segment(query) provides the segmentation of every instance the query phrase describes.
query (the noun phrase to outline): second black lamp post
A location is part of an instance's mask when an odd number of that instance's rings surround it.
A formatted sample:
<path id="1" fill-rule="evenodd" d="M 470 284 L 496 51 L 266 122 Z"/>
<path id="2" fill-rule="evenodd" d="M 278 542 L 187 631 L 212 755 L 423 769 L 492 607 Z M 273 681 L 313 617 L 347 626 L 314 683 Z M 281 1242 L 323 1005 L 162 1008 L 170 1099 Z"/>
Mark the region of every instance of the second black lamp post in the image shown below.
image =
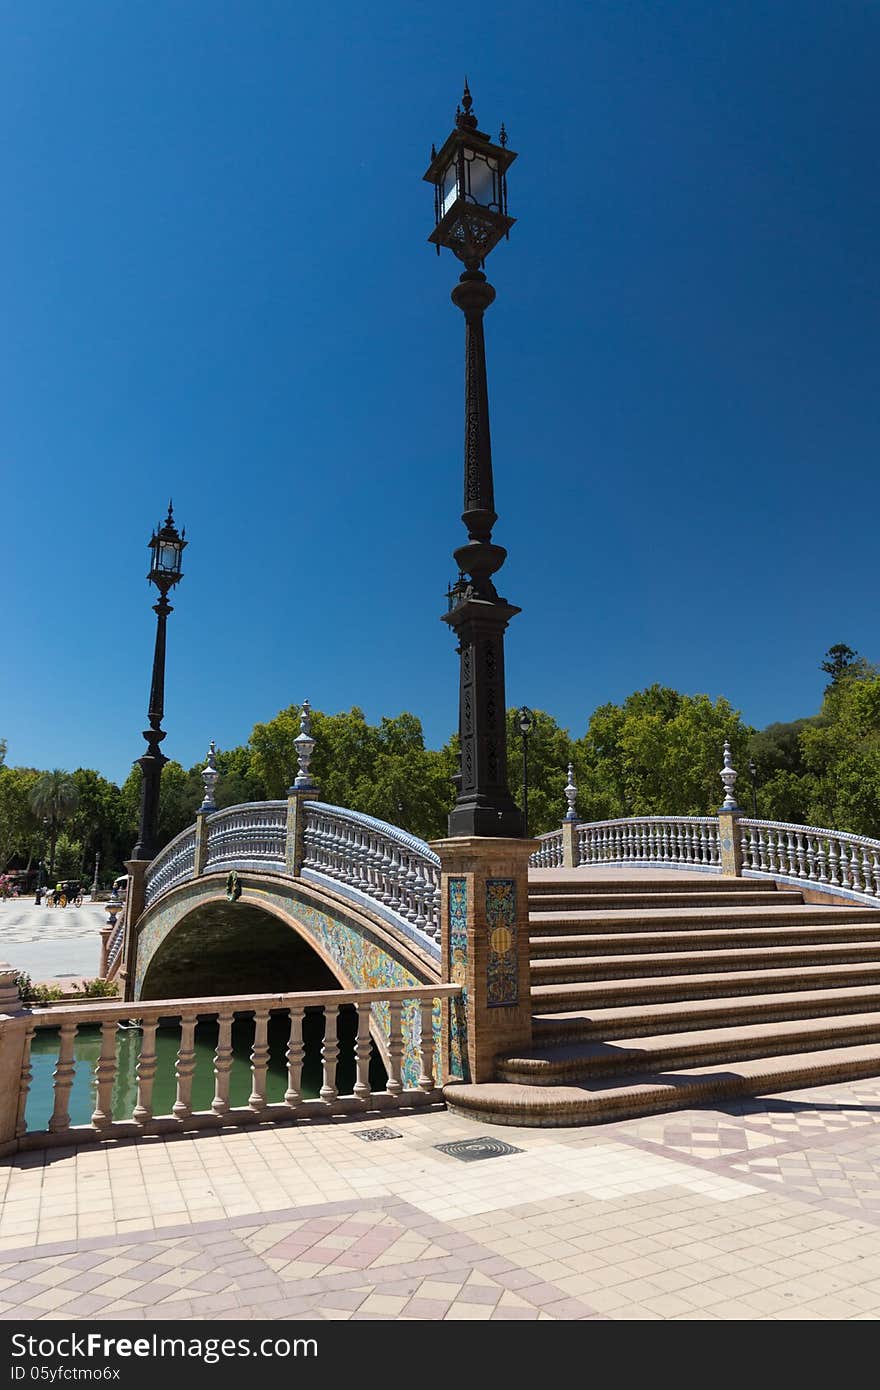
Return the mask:
<path id="1" fill-rule="evenodd" d="M 164 710 L 164 689 L 167 617 L 174 610 L 168 601 L 168 593 L 182 578 L 182 553 L 187 544 L 185 533 L 179 534 L 174 523 L 172 506 L 169 502 L 168 516 L 160 529 L 154 532 L 150 540 L 151 566 L 147 578 L 159 589 L 159 601 L 152 607 L 157 616 L 157 624 L 148 714 L 149 728 L 142 733 L 147 743 L 147 752 L 137 761 L 142 770 L 142 786 L 138 840 L 132 852 L 133 860 L 153 860 L 157 850 L 159 796 L 162 767 L 167 760 L 159 745 L 166 736 L 161 727 Z"/>
<path id="2" fill-rule="evenodd" d="M 450 296 L 465 318 L 465 436 L 463 521 L 468 538 L 453 554 L 461 577 L 449 593 L 450 608 L 443 618 L 455 634 L 460 661 L 459 700 L 460 767 L 455 804 L 449 818 L 449 836 L 521 837 L 524 821 L 508 787 L 504 654 L 504 635 L 508 622 L 521 610 L 498 594 L 493 579 L 507 558 L 505 549 L 492 541 L 492 531 L 498 516 L 495 511 L 483 315 L 496 296 L 482 269 L 486 257 L 514 224 L 507 210 L 507 170 L 517 155 L 508 147 L 503 126 L 497 144 L 479 129 L 467 83 L 453 129 L 439 150 L 433 149 L 425 179 L 434 185 L 435 228 L 429 239 L 437 248 L 448 247 L 465 267 Z"/>
<path id="3" fill-rule="evenodd" d="M 534 714 L 525 704 L 519 710 L 517 715 L 522 743 L 522 793 L 523 833 L 526 838 L 529 834 L 528 793 L 528 740 L 534 727 Z"/>

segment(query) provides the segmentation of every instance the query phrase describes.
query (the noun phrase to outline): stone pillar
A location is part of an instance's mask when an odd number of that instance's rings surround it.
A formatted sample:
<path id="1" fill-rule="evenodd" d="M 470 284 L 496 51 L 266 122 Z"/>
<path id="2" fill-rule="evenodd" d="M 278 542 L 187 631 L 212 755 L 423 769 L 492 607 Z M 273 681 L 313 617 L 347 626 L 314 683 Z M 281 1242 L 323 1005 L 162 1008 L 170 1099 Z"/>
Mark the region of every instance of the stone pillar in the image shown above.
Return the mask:
<path id="1" fill-rule="evenodd" d="M 577 840 L 577 822 L 572 820 L 564 820 L 562 824 L 562 857 L 563 867 L 569 869 L 577 867 L 577 857 L 578 853 Z"/>
<path id="2" fill-rule="evenodd" d="M 723 810 L 719 811 L 719 847 L 722 876 L 741 876 L 742 859 L 741 834 L 738 823 L 740 814 L 739 810 Z"/>
<path id="3" fill-rule="evenodd" d="M 18 1147 L 17 1134 L 19 1115 L 19 1102 L 23 1076 L 28 1066 L 31 1035 L 30 1012 L 23 1009 L 15 979 L 16 971 L 11 965 L 4 963 L 0 965 L 0 1155 L 11 1153 Z"/>
<path id="4" fill-rule="evenodd" d="M 305 806 L 307 802 L 317 800 L 320 794 L 316 786 L 308 788 L 291 788 L 288 794 L 287 828 L 285 858 L 287 872 L 294 877 L 299 877 L 305 853 L 304 839 L 305 823 Z"/>
<path id="5" fill-rule="evenodd" d="M 208 850 L 208 836 L 207 817 L 210 812 L 200 809 L 196 814 L 195 831 L 194 864 L 194 878 L 204 873 Z"/>
<path id="6" fill-rule="evenodd" d="M 725 740 L 723 747 L 723 765 L 720 776 L 725 792 L 724 801 L 719 812 L 719 847 L 722 875 L 739 877 L 742 863 L 741 840 L 738 823 L 739 817 L 742 813 L 735 796 L 735 785 L 738 773 L 733 766 L 729 740 Z"/>
<path id="7" fill-rule="evenodd" d="M 455 837 L 432 843 L 441 860 L 441 960 L 444 980 L 463 985 L 463 1001 L 445 1005 L 442 1035 L 442 1079 L 483 1082 L 494 1079 L 496 1055 L 532 1045 L 532 1019 L 528 917 L 528 858 L 539 842 L 527 838 Z"/>
<path id="8" fill-rule="evenodd" d="M 135 927 L 144 909 L 145 881 L 145 874 L 152 860 L 133 860 L 125 861 L 128 878 L 125 907 L 125 926 L 122 953 L 123 958 L 119 974 L 122 999 L 128 1001 L 133 999 L 136 973 L 137 937 Z"/>
<path id="9" fill-rule="evenodd" d="M 108 955 L 109 941 L 112 931 L 112 927 L 108 924 L 100 929 L 101 944 L 100 959 L 100 965 L 98 975 L 99 979 L 106 979 L 108 967 Z"/>

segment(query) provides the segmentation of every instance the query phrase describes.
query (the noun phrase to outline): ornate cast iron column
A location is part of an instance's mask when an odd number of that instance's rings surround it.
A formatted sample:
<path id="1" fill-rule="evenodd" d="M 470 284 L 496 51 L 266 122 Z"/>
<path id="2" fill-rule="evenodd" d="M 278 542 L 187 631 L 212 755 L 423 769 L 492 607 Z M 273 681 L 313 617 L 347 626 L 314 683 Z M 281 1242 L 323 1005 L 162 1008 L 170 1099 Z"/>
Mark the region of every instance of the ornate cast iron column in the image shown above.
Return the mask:
<path id="1" fill-rule="evenodd" d="M 461 758 L 457 800 L 448 822 L 450 836 L 522 837 L 524 820 L 508 788 L 504 659 L 504 636 L 509 620 L 521 610 L 499 595 L 492 580 L 506 558 L 506 550 L 492 541 L 495 513 L 483 315 L 496 296 L 482 269 L 485 258 L 514 222 L 507 214 L 506 172 L 516 155 L 507 149 L 504 128 L 497 145 L 478 129 L 467 84 L 454 129 L 438 154 L 435 150 L 425 178 L 434 184 L 436 226 L 430 240 L 450 248 L 466 267 L 450 297 L 465 317 L 465 425 L 463 522 L 469 539 L 453 553 L 461 576 L 450 592 L 450 609 L 443 617 L 457 636 L 460 661 L 459 725 Z"/>
<path id="2" fill-rule="evenodd" d="M 151 568 L 147 577 L 159 590 L 159 600 L 153 607 L 157 621 L 148 715 L 149 729 L 142 731 L 147 744 L 147 752 L 137 761 L 142 770 L 142 786 L 138 840 L 132 851 L 132 859 L 146 861 L 154 859 L 157 848 L 158 811 L 162 767 L 168 760 L 159 747 L 166 735 L 161 726 L 164 710 L 164 691 L 167 617 L 173 610 L 167 596 L 170 589 L 182 578 L 181 567 L 182 552 L 186 545 L 185 534 L 179 535 L 174 524 L 172 506 L 170 502 L 165 524 L 152 537 L 149 544 L 152 552 Z"/>

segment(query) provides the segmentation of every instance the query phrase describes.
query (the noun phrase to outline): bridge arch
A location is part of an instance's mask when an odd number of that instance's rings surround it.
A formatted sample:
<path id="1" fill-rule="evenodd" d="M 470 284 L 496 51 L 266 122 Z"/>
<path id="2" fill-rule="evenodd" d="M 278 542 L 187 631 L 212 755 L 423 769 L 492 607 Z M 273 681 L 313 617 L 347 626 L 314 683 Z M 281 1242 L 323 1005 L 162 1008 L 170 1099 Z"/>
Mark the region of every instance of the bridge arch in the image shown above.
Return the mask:
<path id="1" fill-rule="evenodd" d="M 198 994 L 334 988 L 357 989 L 405 988 L 434 982 L 439 978 L 438 963 L 414 944 L 398 937 L 392 928 L 325 887 L 272 874 L 243 874 L 238 900 L 227 900 L 225 874 L 208 874 L 175 887 L 144 912 L 136 926 L 132 995 L 136 999 L 186 996 L 188 968 L 198 966 L 190 978 L 198 980 Z M 209 992 L 205 987 L 205 969 L 210 961 L 202 948 L 209 949 L 219 974 L 227 973 L 227 986 Z M 233 975 L 237 963 L 248 978 Z M 249 983 L 262 970 L 260 986 Z M 177 982 L 173 992 L 168 988 L 172 974 Z M 299 971 L 302 983 L 289 977 Z"/>

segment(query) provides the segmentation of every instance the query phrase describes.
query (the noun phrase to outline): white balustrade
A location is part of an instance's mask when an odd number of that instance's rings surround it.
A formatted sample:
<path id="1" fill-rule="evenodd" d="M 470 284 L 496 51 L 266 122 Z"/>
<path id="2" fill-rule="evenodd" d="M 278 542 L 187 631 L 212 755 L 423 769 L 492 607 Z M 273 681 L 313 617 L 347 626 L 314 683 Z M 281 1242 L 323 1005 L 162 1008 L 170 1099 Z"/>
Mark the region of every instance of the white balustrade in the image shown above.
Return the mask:
<path id="1" fill-rule="evenodd" d="M 539 835 L 540 845 L 529 857 L 529 866 L 536 868 L 552 868 L 563 867 L 563 838 L 561 829 Z"/>
<path id="2" fill-rule="evenodd" d="M 335 884 L 371 899 L 413 930 L 408 932 L 438 942 L 440 933 L 440 864 L 438 856 L 422 841 L 389 824 L 360 813 L 316 802 L 305 802 L 305 815 L 303 870 L 306 875 L 330 880 Z"/>
<path id="3" fill-rule="evenodd" d="M 684 868 L 721 868 L 717 818 L 711 817 L 657 817 L 623 818 L 601 822 L 577 824 L 577 865 L 663 865 Z M 561 831 L 560 844 L 545 853 L 544 862 L 533 856 L 531 862 L 537 867 L 558 867 L 561 863 Z"/>
<path id="4" fill-rule="evenodd" d="M 152 862 L 146 873 L 144 905 L 149 906 L 160 896 L 182 882 L 193 877 L 195 865 L 195 845 L 196 833 L 194 826 L 184 831 L 169 843 Z"/>
<path id="5" fill-rule="evenodd" d="M 16 1102 L 18 1147 L 26 1149 L 231 1126 L 315 1118 L 325 1114 L 358 1113 L 436 1102 L 442 1097 L 434 1082 L 434 1003 L 461 995 L 458 985 L 436 984 L 387 990 L 249 996 L 50 1007 L 30 1014 Z M 26 1128 L 26 1107 L 31 1080 L 30 1039 L 35 1031 L 57 1030 L 59 1041 L 53 1082 L 54 1104 L 47 1130 L 31 1131 Z M 90 1123 L 72 1124 L 70 1110 L 73 1080 L 82 1063 L 75 1058 L 77 1031 L 100 1024 L 102 1047 L 93 1074 L 94 1105 Z M 167 1114 L 154 1114 L 153 1092 L 157 1070 L 156 1034 L 161 1019 L 162 1026 L 177 1025 L 180 1040 L 173 1072 L 164 1081 L 176 1081 L 174 1102 Z M 320 1010 L 325 1022 L 321 1051 L 323 1083 L 316 1099 L 303 1099 L 300 1089 L 304 1057 L 303 1020 L 306 1011 Z M 214 1055 L 214 1094 L 209 1109 L 194 1108 L 193 1087 L 196 1069 L 198 1024 L 207 1020 L 217 1022 L 217 1040 Z M 253 1039 L 250 1055 L 251 1086 L 250 1095 L 234 1104 L 229 1096 L 233 1064 L 232 1019 L 244 1016 L 253 1019 Z M 136 1069 L 136 1103 L 128 1115 L 114 1113 L 114 1099 L 118 1100 L 118 1041 L 129 1036 L 133 1023 L 141 1030 L 141 1047 Z M 282 1099 L 269 1099 L 270 1050 L 269 1017 L 281 1015 L 289 1021 L 289 1036 L 275 1090 L 288 1081 Z M 385 1064 L 388 1079 L 385 1091 L 371 1092 L 370 1063 L 376 1049 Z M 351 1093 L 339 1093 L 339 1066 L 345 1058 L 355 1079 Z M 340 1031 L 341 1010 L 352 1011 L 352 1028 Z M 0 1047 L 4 1027 L 13 1025 L 0 1020 Z"/>
<path id="6" fill-rule="evenodd" d="M 845 891 L 847 896 L 873 902 L 880 899 L 880 841 L 830 829 L 742 817 L 738 822 L 741 840 L 742 868 L 746 873 L 768 875 Z"/>
<path id="7" fill-rule="evenodd" d="M 207 817 L 207 849 L 205 872 L 254 864 L 278 870 L 284 870 L 287 827 L 287 801 L 279 800 L 228 807 Z"/>

